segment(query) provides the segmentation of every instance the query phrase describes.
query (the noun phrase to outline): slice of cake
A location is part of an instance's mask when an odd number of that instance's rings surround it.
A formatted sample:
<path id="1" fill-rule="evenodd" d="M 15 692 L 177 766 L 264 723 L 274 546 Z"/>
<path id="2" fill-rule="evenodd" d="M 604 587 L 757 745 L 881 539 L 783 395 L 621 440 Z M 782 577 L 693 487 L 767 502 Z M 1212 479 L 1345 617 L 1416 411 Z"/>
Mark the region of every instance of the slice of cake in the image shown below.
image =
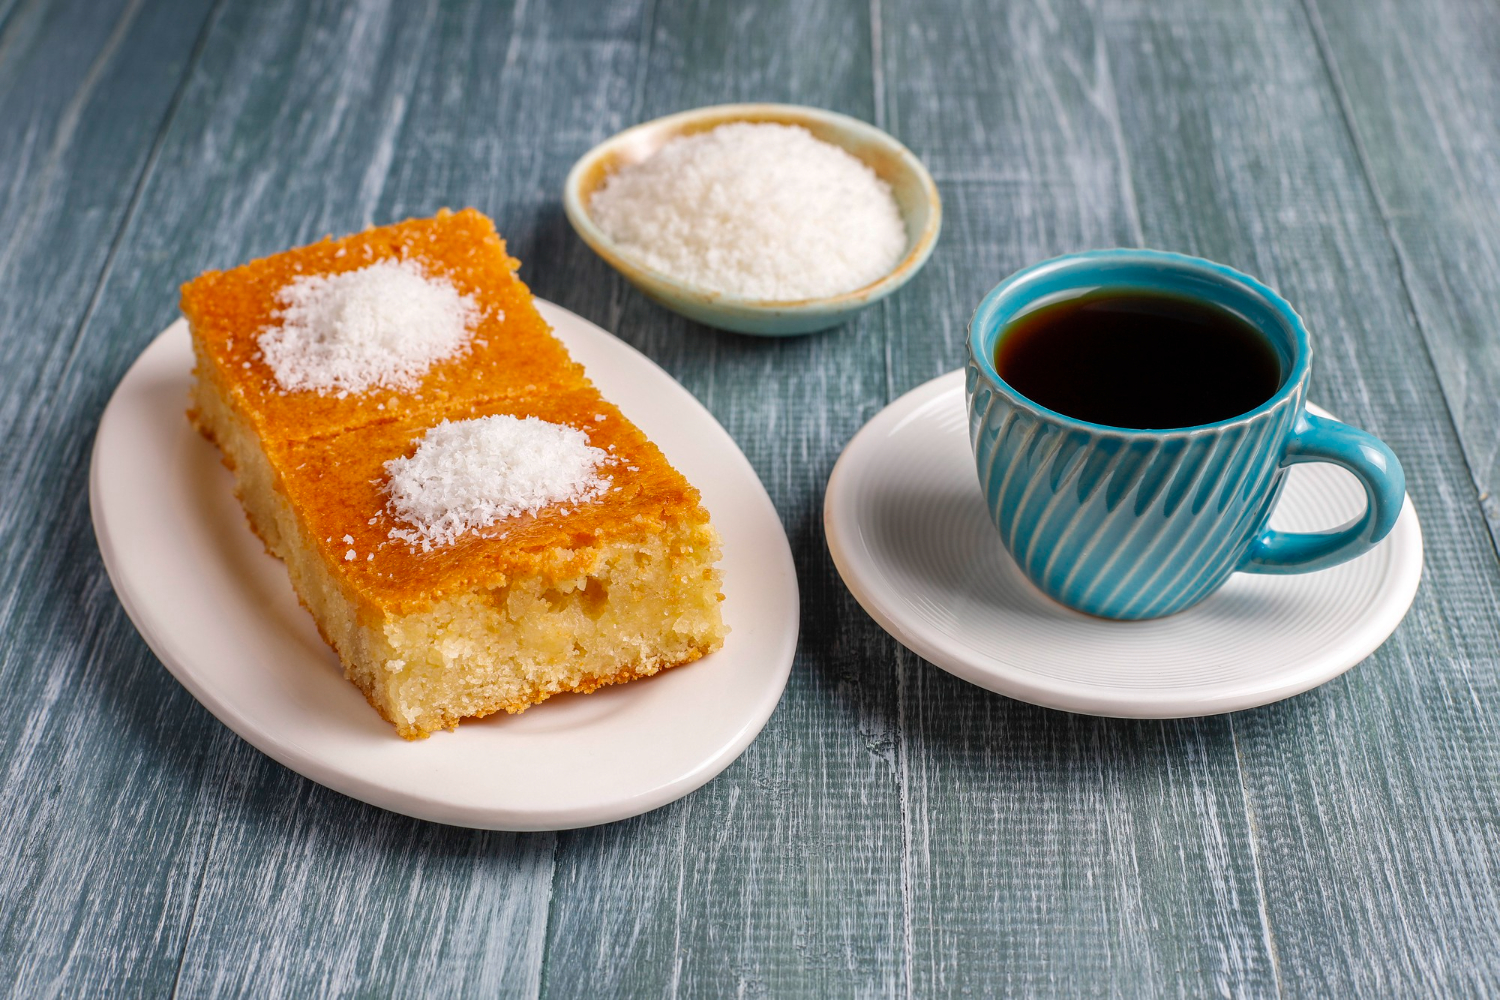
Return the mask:
<path id="1" fill-rule="evenodd" d="M 283 252 L 227 271 L 208 271 L 182 287 L 181 307 L 191 326 L 196 363 L 192 402 L 196 411 L 221 401 L 258 436 L 269 441 L 297 440 L 476 401 L 584 385 L 584 374 L 544 323 L 491 221 L 474 210 L 393 224 Z"/>
<path id="2" fill-rule="evenodd" d="M 693 661 L 722 644 L 717 539 L 695 491 L 636 428 L 597 392 L 546 327 L 487 218 L 470 210 L 368 231 L 201 277 L 183 289 L 198 360 L 191 418 L 222 449 L 252 527 L 271 552 L 285 561 L 294 587 L 355 684 L 404 738 L 419 738 L 468 718 L 523 709 L 561 691 L 585 692 Z"/>

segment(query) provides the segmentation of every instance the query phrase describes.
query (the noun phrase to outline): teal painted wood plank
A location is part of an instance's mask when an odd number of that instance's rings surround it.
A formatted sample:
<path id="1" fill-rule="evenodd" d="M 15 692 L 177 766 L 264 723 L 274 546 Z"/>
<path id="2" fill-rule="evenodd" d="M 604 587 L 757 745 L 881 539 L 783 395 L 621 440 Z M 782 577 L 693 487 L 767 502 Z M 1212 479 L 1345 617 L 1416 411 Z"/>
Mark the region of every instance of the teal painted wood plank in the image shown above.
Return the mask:
<path id="1" fill-rule="evenodd" d="M 156 145 L 200 22 L 145 4 L 96 22 L 63 4 L 0 10 L 0 350 L 22 378 L 0 380 L 0 428 L 29 447 L 0 450 L 0 716 L 13 720 L 0 743 L 0 981 L 22 991 L 230 994 L 385 994 L 421 986 L 452 995 L 931 995 L 951 993 L 1252 995 L 1474 993 L 1496 988 L 1496 570 L 1464 460 L 1484 486 L 1487 249 L 1472 229 L 1434 260 L 1469 249 L 1467 287 L 1441 286 L 1413 263 L 1438 236 L 1403 229 L 1405 212 L 1483 221 L 1489 132 L 1467 137 L 1488 91 L 1461 92 L 1451 77 L 1490 49 L 1479 11 L 1445 0 L 1432 35 L 1401 40 L 1382 25 L 1395 14 L 1272 5 L 988 5 L 619 3 L 588 10 L 530 0 L 516 5 L 226 3 Z M 789 526 L 803 589 L 803 643 L 786 701 L 745 757 L 698 794 L 636 821 L 555 836 L 514 837 L 433 827 L 352 803 L 275 765 L 225 732 L 159 669 L 113 601 L 94 552 L 81 492 L 89 430 L 124 366 L 175 313 L 175 284 L 200 269 L 444 205 L 474 204 L 496 216 L 537 292 L 593 318 L 651 354 L 708 404 L 746 449 Z M 1350 677 L 1292 702 L 1225 720 L 1120 724 L 1053 714 L 975 691 L 898 649 L 852 602 L 827 561 L 818 517 L 823 483 L 840 446 L 892 395 L 956 365 L 971 304 L 1010 269 L 1068 248 L 1144 241 L 1213 255 L 1281 283 L 1324 340 L 1318 397 L 1391 440 L 1408 460 L 1428 536 L 1428 577 L 1411 621 Z M 759 98 L 809 101 L 884 123 L 929 160 L 947 201 L 947 230 L 930 267 L 904 292 L 842 331 L 774 345 L 701 329 L 647 304 L 574 239 L 556 202 L 563 172 L 588 145 L 632 121 L 699 103 Z M 1445 164 L 1368 150 L 1386 120 L 1413 124 L 1406 74 L 1427 104 L 1457 103 L 1432 132 Z M 1320 76 L 1319 40 L 1342 91 Z M 1468 450 L 1445 420 L 1442 385 Z"/>
<path id="2" fill-rule="evenodd" d="M 346 800 L 248 752 L 219 755 L 224 794 L 176 984 L 178 996 L 324 997 L 433 995 L 487 997 L 532 997 L 538 988 L 553 862 L 554 836 L 487 833 L 423 822 Z"/>
<path id="3" fill-rule="evenodd" d="M 32 4 L 14 11 L 0 38 L 0 155 L 0 323 L 10 377 L 0 384 L 0 432 L 25 437 L 36 425 L 35 389 L 55 383 L 72 347 L 75 332 L 108 261 L 111 245 L 132 198 L 208 10 L 206 2 L 145 10 L 139 2 L 102 4 Z M 25 451 L 6 448 L 0 462 L 19 460 Z M 15 488 L 8 474 L 3 488 Z"/>
<path id="4" fill-rule="evenodd" d="M 560 836 L 544 993 L 549 996 L 883 996 L 901 992 L 906 974 L 902 922 L 900 804 L 894 768 L 894 644 L 857 609 L 831 567 L 821 534 L 822 485 L 843 442 L 885 402 L 884 326 L 877 311 L 836 332 L 778 342 L 725 334 L 687 322 L 642 299 L 566 232 L 564 266 L 532 271 L 537 290 L 581 310 L 645 351 L 702 399 L 745 450 L 781 512 L 797 561 L 803 611 L 800 649 L 783 703 L 759 738 L 722 776 L 689 798 L 637 821 Z M 660 1 L 649 12 L 649 60 L 629 122 L 700 105 L 743 100 L 782 100 L 815 104 L 870 119 L 873 111 L 872 30 L 868 3 L 767 2 L 741 5 Z M 566 164 L 549 177 L 549 199 L 556 195 Z M 594 288 L 610 288 L 612 299 L 599 303 Z"/>
<path id="5" fill-rule="evenodd" d="M 1279 288 L 1306 318 L 1317 348 L 1312 398 L 1388 441 L 1402 459 L 1426 539 L 1425 579 L 1409 617 L 1385 646 L 1347 676 L 1297 699 L 1232 717 L 1282 991 L 1287 995 L 1482 995 L 1500 989 L 1500 782 L 1500 647 L 1493 621 L 1500 602 L 1500 575 L 1458 438 L 1403 283 L 1401 263 L 1364 172 L 1304 8 L 1289 1 L 1227 6 L 1209 13 L 1187 1 L 1111 8 L 1109 47 L 1144 233 L 1149 242 L 1213 257 L 1257 274 Z"/>
<path id="6" fill-rule="evenodd" d="M 1274 959 L 1262 914 L 1253 845 L 1229 723 L 1222 718 L 1159 723 L 1091 719 L 1038 709 L 975 689 L 904 652 L 900 657 L 899 765 L 906 787 L 905 825 L 913 995 L 1265 996 L 1277 993 Z M 945 232 L 927 270 L 889 304 L 892 394 L 962 365 L 966 322 L 981 296 L 1013 269 L 1066 251 L 1142 242 L 1103 17 L 1097 4 L 1062 3 L 991 8 L 980 3 L 911 4 L 883 3 L 889 126 L 930 164 L 945 200 Z"/>
<path id="7" fill-rule="evenodd" d="M 215 21 L 119 251 L 120 262 L 86 334 L 141 346 L 176 313 L 175 284 L 205 267 L 231 264 L 332 232 L 390 220 L 382 203 L 401 190 L 427 190 L 433 200 L 410 208 L 427 215 L 450 198 L 468 202 L 476 192 L 426 176 L 406 152 L 424 149 L 426 136 L 452 132 L 456 113 L 473 134 L 508 135 L 512 127 L 493 108 L 451 99 L 446 87 L 465 68 L 478 79 L 504 65 L 518 8 L 478 9 L 382 2 L 308 5 L 291 3 L 229 3 Z M 181 995 L 385 995 L 426 988 L 455 995 L 534 996 L 540 976 L 554 843 L 550 836 L 515 836 L 444 828 L 383 812 L 327 791 L 291 773 L 235 739 L 222 746 L 200 746 L 226 779 L 215 790 L 213 833 L 176 984 Z M 526 177 L 499 179 L 524 191 Z M 490 31 L 474 30 L 479 16 Z"/>
<path id="8" fill-rule="evenodd" d="M 216 730 L 183 691 L 158 685 L 159 667 L 124 618 L 104 579 L 88 522 L 84 467 L 105 385 L 70 380 L 77 334 L 112 258 L 112 247 L 209 10 L 203 3 L 61 3 L 8 4 L 0 16 L 0 323 L 0 523 L 0 818 L 0 993 L 27 995 L 161 994 L 169 991 L 185 936 L 209 827 L 203 808 L 204 760 L 177 737 L 211 745 Z M 95 348 L 115 364 L 130 356 L 101 343 Z"/>
<path id="9" fill-rule="evenodd" d="M 1357 151 L 1395 246 L 1402 280 L 1431 353 L 1497 548 L 1500 544 L 1500 273 L 1500 25 L 1493 4 L 1460 0 L 1419 7 L 1383 1 L 1353 5 L 1321 2 L 1304 3 L 1356 141 Z"/>
<path id="10" fill-rule="evenodd" d="M 115 632 L 86 650 L 63 645 L 72 673 L 52 677 L 51 696 L 74 702 L 126 652 L 135 666 L 86 701 L 86 711 L 37 717 L 38 739 L 55 748 L 89 730 L 100 742 L 83 741 L 91 769 L 137 797 L 130 811 L 101 809 L 97 820 L 78 823 L 90 800 L 63 787 L 56 811 L 75 822 L 89 847 L 68 846 L 73 871 L 87 858 L 149 861 L 137 877 L 114 876 L 120 907 L 144 905 L 174 886 L 156 868 L 189 873 L 171 922 L 153 912 L 166 930 L 121 921 L 83 942 L 99 965 L 108 956 L 135 956 L 144 972 L 164 965 L 185 995 L 388 991 L 411 982 L 445 983 L 483 995 L 534 993 L 540 972 L 552 840 L 445 830 L 377 811 L 312 785 L 231 737 L 192 703 L 141 646 L 102 582 L 82 502 L 68 505 L 47 536 L 67 542 L 60 556 L 87 573 L 88 597 Z M 356 229 L 377 210 L 419 65 L 444 58 L 441 13 L 431 5 L 230 5 L 216 18 L 111 265 L 109 276 L 58 376 L 56 393 L 33 404 L 39 425 L 79 444 L 66 471 L 81 490 L 85 446 L 103 401 L 129 361 L 176 313 L 176 284 L 207 266 L 229 264 L 331 231 Z M 66 634 L 76 601 L 54 592 L 45 595 L 50 634 Z M 79 877 L 69 889 L 100 910 L 115 895 Z M 71 937 L 54 926 L 34 930 L 46 949 L 67 949 Z M 119 768 L 147 768 L 148 789 L 120 781 Z M 120 827 L 157 841 L 138 845 Z M 161 747 L 166 718 L 174 733 Z"/>

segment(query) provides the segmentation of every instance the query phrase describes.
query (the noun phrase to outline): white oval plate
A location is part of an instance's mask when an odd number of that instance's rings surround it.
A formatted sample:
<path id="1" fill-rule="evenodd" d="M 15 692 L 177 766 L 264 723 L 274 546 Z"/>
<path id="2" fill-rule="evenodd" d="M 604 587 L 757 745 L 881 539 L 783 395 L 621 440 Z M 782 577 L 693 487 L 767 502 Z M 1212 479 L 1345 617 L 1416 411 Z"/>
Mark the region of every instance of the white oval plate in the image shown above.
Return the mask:
<path id="1" fill-rule="evenodd" d="M 1315 687 L 1356 665 L 1384 642 L 1411 606 L 1421 575 L 1423 544 L 1416 514 L 1408 498 L 1392 534 L 1364 556 L 1322 572 L 1283 576 L 1236 574 L 1211 598 L 1175 616 L 1144 622 L 1111 622 L 1075 612 L 1051 601 L 1026 581 L 998 540 L 980 490 L 967 437 L 963 371 L 941 376 L 900 397 L 871 420 L 848 444 L 831 474 L 825 500 L 825 530 L 832 557 L 846 584 L 865 610 L 903 645 L 944 670 L 986 689 L 1047 707 L 1108 717 L 1169 718 L 1216 714 L 1267 704 Z M 1292 467 L 1271 524 L 1285 530 L 1321 530 L 1359 515 L 1365 494 L 1351 475 L 1325 463 Z"/>
<path id="2" fill-rule="evenodd" d="M 154 341 L 128 371 L 106 409 L 95 440 L 90 481 L 91 511 L 104 562 L 120 600 L 147 643 L 188 691 L 234 732 L 281 763 L 323 785 L 389 810 L 443 823 L 502 830 L 562 829 L 609 822 L 655 809 L 703 785 L 733 761 L 759 732 L 781 698 L 797 644 L 799 607 L 795 569 L 781 521 L 752 467 L 727 433 L 695 398 L 645 356 L 593 324 L 555 305 L 538 300 L 541 312 L 606 397 L 618 405 L 697 487 L 723 540 L 724 618 L 732 630 L 720 652 L 652 678 L 580 695 L 562 695 L 516 716 L 492 716 L 412 744 L 401 740 L 342 675 L 339 662 L 300 607 L 283 568 L 250 532 L 217 450 L 190 427 L 184 414 L 193 360 L 185 321 L 178 320 Z"/>

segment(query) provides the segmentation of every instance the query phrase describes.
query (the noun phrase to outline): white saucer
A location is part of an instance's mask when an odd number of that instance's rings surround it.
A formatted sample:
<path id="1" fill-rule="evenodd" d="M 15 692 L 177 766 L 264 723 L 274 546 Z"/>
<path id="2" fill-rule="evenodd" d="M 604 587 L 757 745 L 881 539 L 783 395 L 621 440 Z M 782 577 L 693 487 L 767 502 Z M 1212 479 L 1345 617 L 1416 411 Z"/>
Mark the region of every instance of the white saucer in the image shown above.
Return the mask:
<path id="1" fill-rule="evenodd" d="M 104 414 L 94 447 L 90 486 L 93 521 L 106 566 L 120 600 L 146 641 L 178 680 L 225 725 L 276 760 L 323 785 L 384 808 L 429 820 L 488 829 L 533 830 L 587 826 L 636 815 L 673 801 L 707 782 L 735 759 L 759 732 L 783 693 L 797 642 L 799 606 L 793 559 L 779 517 L 747 459 L 705 408 L 651 360 L 596 326 L 550 303 L 538 302 L 543 314 L 597 384 L 699 489 L 723 541 L 724 618 L 732 630 L 721 652 L 656 677 L 584 696 L 561 696 L 519 715 L 475 720 L 417 743 L 403 742 L 341 675 L 339 663 L 298 604 L 283 568 L 249 531 L 216 449 L 192 431 L 185 417 L 192 356 L 185 322 L 179 321 L 159 336 L 128 371 Z"/>
<path id="2" fill-rule="evenodd" d="M 1207 601 L 1174 616 L 1147 622 L 1110 622 L 1065 609 L 1027 583 L 1003 548 L 985 507 L 968 442 L 962 371 L 933 380 L 900 397 L 869 422 L 846 446 L 828 483 L 824 515 L 829 549 L 846 584 L 865 610 L 901 643 L 939 667 L 984 688 L 1039 705 L 1086 714 L 1142 718 L 1173 718 L 1223 713 L 1277 701 L 1324 683 L 1362 661 L 1388 637 L 1410 607 L 1420 579 L 1424 544 L 1410 499 L 1391 534 L 1370 552 L 1341 566 L 1315 573 L 1285 576 L 1237 574 Z M 1325 463 L 1293 466 L 1271 524 L 1287 531 L 1335 527 L 1360 513 L 1365 494 L 1351 475 Z"/>

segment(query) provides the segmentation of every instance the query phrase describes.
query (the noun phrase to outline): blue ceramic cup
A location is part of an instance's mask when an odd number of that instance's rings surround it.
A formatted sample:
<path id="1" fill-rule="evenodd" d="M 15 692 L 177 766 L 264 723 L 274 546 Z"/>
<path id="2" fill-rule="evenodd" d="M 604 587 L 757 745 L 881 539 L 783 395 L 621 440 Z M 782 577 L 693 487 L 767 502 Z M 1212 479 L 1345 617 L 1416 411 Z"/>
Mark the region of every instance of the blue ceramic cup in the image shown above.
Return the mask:
<path id="1" fill-rule="evenodd" d="M 1265 285 L 1228 267 L 1192 257 L 1151 250 L 1117 249 L 1067 255 L 1024 269 L 1002 282 L 982 300 L 970 323 L 966 380 L 970 436 L 981 485 L 1002 541 L 1026 576 L 1047 595 L 1074 609 L 1111 619 L 1147 619 L 1172 614 L 1205 599 L 1235 571 L 1285 574 L 1323 569 L 1364 553 L 1391 530 L 1401 510 L 1405 488 L 1402 467 L 1386 444 L 1365 432 L 1305 411 L 1312 353 L 1306 329 L 1290 305 Z M 1096 424 L 1050 410 L 1026 398 L 998 376 L 994 351 L 1012 320 L 1035 309 L 1090 292 L 1117 289 L 1161 292 L 1213 304 L 1235 313 L 1260 331 L 1278 355 L 1282 377 L 1278 391 L 1252 411 L 1216 423 L 1170 430 L 1132 430 Z M 1266 528 L 1289 464 L 1331 461 L 1358 477 L 1367 495 L 1367 510 L 1350 524 L 1318 533 L 1287 533 Z"/>

